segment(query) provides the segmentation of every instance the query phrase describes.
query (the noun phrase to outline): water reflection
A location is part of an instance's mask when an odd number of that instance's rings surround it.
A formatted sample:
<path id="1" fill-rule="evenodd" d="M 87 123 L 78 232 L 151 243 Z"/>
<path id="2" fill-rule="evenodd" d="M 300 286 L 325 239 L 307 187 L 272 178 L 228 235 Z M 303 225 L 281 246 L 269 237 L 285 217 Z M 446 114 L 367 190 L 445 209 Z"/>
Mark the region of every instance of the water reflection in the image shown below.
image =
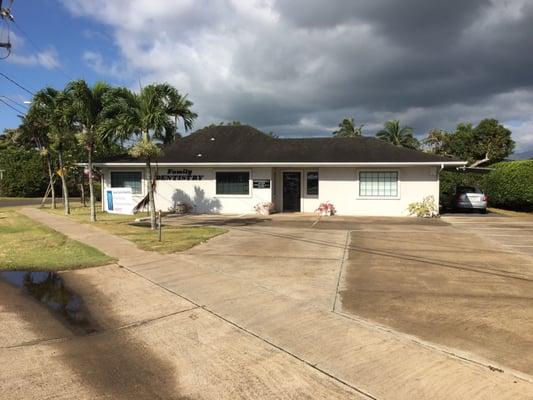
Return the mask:
<path id="1" fill-rule="evenodd" d="M 78 295 L 74 293 L 66 287 L 63 280 L 59 274 L 54 272 L 12 271 L 0 272 L 0 278 L 17 287 L 53 311 L 54 314 L 60 319 L 76 334 L 88 334 L 96 332 L 99 330 L 98 326 L 92 321 L 88 312 L 84 306 L 83 299 Z"/>

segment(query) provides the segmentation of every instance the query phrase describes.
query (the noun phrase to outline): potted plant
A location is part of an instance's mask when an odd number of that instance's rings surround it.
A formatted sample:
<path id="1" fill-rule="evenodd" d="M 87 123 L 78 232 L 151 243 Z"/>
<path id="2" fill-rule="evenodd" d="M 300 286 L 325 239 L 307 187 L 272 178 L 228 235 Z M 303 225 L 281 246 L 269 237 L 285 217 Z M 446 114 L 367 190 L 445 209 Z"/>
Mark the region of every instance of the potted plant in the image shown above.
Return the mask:
<path id="1" fill-rule="evenodd" d="M 316 211 L 318 213 L 322 216 L 329 216 L 334 215 L 336 211 L 334 205 L 328 201 L 327 201 L 320 204 Z"/>
<path id="2" fill-rule="evenodd" d="M 269 215 L 274 212 L 274 204 L 271 202 L 263 202 L 265 203 L 260 203 L 254 206 L 255 211 L 262 215 Z"/>

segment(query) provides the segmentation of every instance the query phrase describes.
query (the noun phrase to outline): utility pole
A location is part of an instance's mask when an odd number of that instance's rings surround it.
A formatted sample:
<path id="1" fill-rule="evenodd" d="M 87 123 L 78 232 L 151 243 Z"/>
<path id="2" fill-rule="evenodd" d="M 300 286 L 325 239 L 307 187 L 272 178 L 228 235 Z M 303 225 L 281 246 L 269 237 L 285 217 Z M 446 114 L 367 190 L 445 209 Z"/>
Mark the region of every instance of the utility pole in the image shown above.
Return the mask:
<path id="1" fill-rule="evenodd" d="M 11 8 L 14 0 L 9 0 L 9 6 L 4 8 L 4 4 L 3 0 L 0 0 L 0 16 L 2 23 L 6 25 L 7 31 L 7 35 L 6 39 L 0 37 L 0 48 L 5 48 L 7 52 L 6 56 L 0 57 L 0 59 L 8 58 L 11 52 L 11 48 L 9 24 L 10 22 L 14 22 L 14 18 L 11 12 Z"/>

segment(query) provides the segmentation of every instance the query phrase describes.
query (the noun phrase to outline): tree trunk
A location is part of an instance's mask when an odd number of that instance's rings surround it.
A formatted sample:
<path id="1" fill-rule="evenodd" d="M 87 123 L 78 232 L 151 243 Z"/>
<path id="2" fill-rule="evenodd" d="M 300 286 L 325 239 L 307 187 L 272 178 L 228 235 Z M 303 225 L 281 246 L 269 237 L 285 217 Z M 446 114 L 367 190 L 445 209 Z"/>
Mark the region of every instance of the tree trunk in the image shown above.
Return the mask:
<path id="1" fill-rule="evenodd" d="M 93 152 L 92 145 L 88 147 L 88 170 L 89 168 L 88 177 L 89 182 L 90 202 L 90 221 L 95 223 L 96 219 L 96 206 L 95 202 L 96 202 L 94 191 L 93 172 L 93 168 L 92 155 Z"/>
<path id="2" fill-rule="evenodd" d="M 155 202 L 152 181 L 152 173 L 150 160 L 146 160 L 147 176 L 147 186 L 149 198 L 149 204 L 150 218 L 151 228 L 152 230 L 156 229 L 156 223 Z"/>
<path id="3" fill-rule="evenodd" d="M 59 166 L 61 174 L 62 189 L 63 193 L 63 198 L 65 214 L 67 215 L 70 214 L 70 208 L 68 190 L 66 181 L 65 172 L 63 166 L 62 156 L 62 152 L 60 149 L 58 152 L 58 158 Z"/>
<path id="4" fill-rule="evenodd" d="M 51 209 L 56 209 L 55 189 L 54 186 L 54 175 L 52 170 L 50 154 L 46 156 L 48 171 L 49 179 L 51 191 Z"/>
<path id="5" fill-rule="evenodd" d="M 487 153 L 484 159 L 475 161 L 475 162 L 468 167 L 473 168 L 485 163 L 489 161 L 490 161 L 489 154 Z"/>
<path id="6" fill-rule="evenodd" d="M 84 182 L 84 180 L 83 173 L 80 178 L 79 189 L 80 187 L 81 204 L 82 202 L 83 207 L 86 207 L 86 200 Z"/>

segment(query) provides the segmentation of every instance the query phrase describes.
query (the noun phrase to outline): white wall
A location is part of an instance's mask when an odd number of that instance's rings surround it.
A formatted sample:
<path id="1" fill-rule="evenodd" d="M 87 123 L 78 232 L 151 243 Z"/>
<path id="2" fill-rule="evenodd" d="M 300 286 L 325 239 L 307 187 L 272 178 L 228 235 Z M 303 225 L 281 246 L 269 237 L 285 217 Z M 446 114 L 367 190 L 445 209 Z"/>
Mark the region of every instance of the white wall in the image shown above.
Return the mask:
<path id="1" fill-rule="evenodd" d="M 223 213 L 234 214 L 253 213 L 255 204 L 273 201 L 278 211 L 282 209 L 282 171 L 300 171 L 302 178 L 301 195 L 301 212 L 314 213 L 320 202 L 329 201 L 335 205 L 338 215 L 397 216 L 408 215 L 407 206 L 411 203 L 420 201 L 426 196 L 433 195 L 438 205 L 439 194 L 438 167 L 428 166 L 420 167 L 384 168 L 368 168 L 334 167 L 297 169 L 291 168 L 205 168 L 187 167 L 195 175 L 204 175 L 202 180 L 179 181 L 161 180 L 157 181 L 156 202 L 156 209 L 169 210 L 178 201 L 185 201 L 196 205 L 194 213 Z M 399 171 L 399 197 L 391 199 L 360 198 L 359 193 L 359 171 Z M 216 195 L 215 171 L 250 171 L 250 194 L 243 196 Z M 319 196 L 315 197 L 306 195 L 306 172 L 319 170 Z M 134 196 L 134 201 L 138 202 L 144 197 L 146 190 L 145 174 L 142 168 L 114 168 L 113 171 L 143 171 L 143 194 Z M 273 179 L 270 189 L 253 189 L 252 179 Z M 110 170 L 106 169 L 104 175 L 104 185 L 110 187 Z M 160 167 L 159 172 L 165 172 L 168 168 Z"/>
<path id="2" fill-rule="evenodd" d="M 195 205 L 193 212 L 198 213 L 219 213 L 238 214 L 255 212 L 253 207 L 259 203 L 272 201 L 271 189 L 253 189 L 252 179 L 271 179 L 271 168 L 210 168 L 180 167 L 175 169 L 181 170 L 186 169 L 191 170 L 193 175 L 202 175 L 202 180 L 158 180 L 155 195 L 156 210 L 166 211 L 172 209 L 176 202 L 184 202 Z M 216 195 L 216 184 L 215 175 L 216 171 L 250 171 L 250 195 Z M 138 202 L 145 196 L 147 183 L 143 172 L 143 195 L 134 195 L 134 201 Z M 110 187 L 110 170 L 105 170 L 104 181 L 106 187 Z M 134 171 L 141 171 L 141 168 L 117 169 L 112 171 L 127 170 Z M 159 174 L 165 173 L 170 168 L 164 167 L 159 167 Z"/>
<path id="3" fill-rule="evenodd" d="M 432 195 L 438 205 L 439 197 L 438 167 L 430 166 L 423 166 L 419 167 L 389 168 L 321 168 L 319 172 L 319 195 L 320 201 L 330 201 L 336 208 L 338 215 L 396 216 L 408 215 L 407 208 L 410 203 L 422 201 L 424 197 Z M 364 198 L 359 196 L 359 171 L 398 171 L 399 175 L 399 197 L 390 199 L 382 198 Z"/>

